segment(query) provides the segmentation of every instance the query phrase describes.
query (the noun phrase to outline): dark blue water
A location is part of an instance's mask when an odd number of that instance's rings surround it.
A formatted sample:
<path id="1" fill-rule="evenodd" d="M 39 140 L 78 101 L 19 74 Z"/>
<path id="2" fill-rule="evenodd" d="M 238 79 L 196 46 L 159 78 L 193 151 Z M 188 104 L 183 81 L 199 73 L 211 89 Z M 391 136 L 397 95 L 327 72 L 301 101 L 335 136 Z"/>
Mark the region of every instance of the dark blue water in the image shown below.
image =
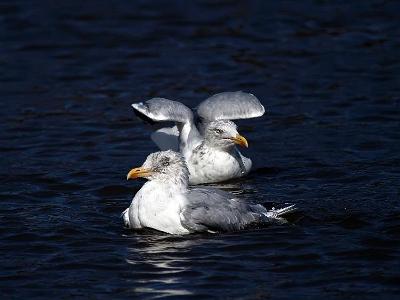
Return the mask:
<path id="1" fill-rule="evenodd" d="M 254 1 L 156 1 L 1 1 L 0 6 L 0 292 L 2 299 L 64 298 L 119 299 L 171 297 L 232 299 L 391 299 L 400 293 L 400 36 L 399 1 Z M 251 147 L 244 153 L 255 161 L 256 167 L 248 177 L 222 186 L 251 202 L 261 202 L 276 206 L 295 202 L 301 211 L 287 225 L 227 234 L 174 237 L 155 232 L 134 233 L 124 229 L 119 217 L 143 182 L 125 180 L 126 173 L 156 149 L 142 123 L 134 117 L 130 103 L 156 96 L 179 100 L 192 107 L 215 92 L 242 90 L 256 94 L 269 111 L 263 118 L 239 122 L 241 133 L 248 138 Z"/>

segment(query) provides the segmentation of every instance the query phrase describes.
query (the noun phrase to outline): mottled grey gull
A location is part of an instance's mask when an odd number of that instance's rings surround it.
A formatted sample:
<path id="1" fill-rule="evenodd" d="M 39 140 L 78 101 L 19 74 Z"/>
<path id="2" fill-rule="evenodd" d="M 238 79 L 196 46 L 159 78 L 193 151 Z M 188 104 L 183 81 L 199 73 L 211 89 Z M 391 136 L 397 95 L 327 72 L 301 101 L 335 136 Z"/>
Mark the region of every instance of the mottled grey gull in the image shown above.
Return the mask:
<path id="1" fill-rule="evenodd" d="M 180 153 L 169 150 L 150 154 L 142 166 L 131 170 L 127 175 L 127 179 L 142 177 L 149 179 L 135 195 L 130 206 L 122 214 L 125 226 L 132 229 L 151 228 L 171 234 L 187 234 L 197 232 L 237 231 L 253 225 L 285 221 L 282 216 L 295 210 L 294 205 L 289 206 L 282 209 L 268 211 L 265 207 L 259 204 L 255 205 L 249 204 L 229 193 L 215 188 L 188 188 L 188 171 L 185 160 Z"/>

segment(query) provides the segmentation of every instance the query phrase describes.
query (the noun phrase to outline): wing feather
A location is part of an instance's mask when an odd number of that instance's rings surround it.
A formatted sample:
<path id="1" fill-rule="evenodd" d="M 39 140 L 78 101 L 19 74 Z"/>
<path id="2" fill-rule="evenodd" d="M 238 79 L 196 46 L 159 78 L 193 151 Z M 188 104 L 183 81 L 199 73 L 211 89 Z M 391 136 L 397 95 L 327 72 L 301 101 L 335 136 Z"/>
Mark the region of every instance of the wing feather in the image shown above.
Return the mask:
<path id="1" fill-rule="evenodd" d="M 191 147 L 192 144 L 196 144 L 200 138 L 197 129 L 193 123 L 193 112 L 188 107 L 181 103 L 163 98 L 153 98 L 147 101 L 132 104 L 134 111 L 137 116 L 155 127 L 155 124 L 161 122 L 162 128 L 157 129 L 151 134 L 151 138 L 161 150 L 166 150 L 170 149 L 175 151 L 179 151 L 181 144 L 185 147 Z M 184 134 L 182 134 L 181 130 L 185 124 L 188 124 L 189 130 Z M 172 122 L 176 124 L 174 127 L 167 127 L 168 125 L 163 123 L 170 123 Z"/>
<path id="2" fill-rule="evenodd" d="M 160 150 L 168 150 L 179 151 L 179 132 L 177 126 L 172 126 L 174 127 L 164 127 L 157 130 L 152 133 L 151 136 L 152 141 L 158 146 Z"/>
<path id="3" fill-rule="evenodd" d="M 172 121 L 181 123 L 190 122 L 193 120 L 193 115 L 192 111 L 188 107 L 183 104 L 179 102 L 170 100 L 163 98 L 153 98 L 145 102 L 133 103 L 132 106 L 136 111 L 145 116 L 153 121 Z"/>
<path id="4" fill-rule="evenodd" d="M 197 188 L 191 190 L 188 196 L 188 203 L 182 213 L 182 224 L 191 231 L 206 231 L 210 230 L 225 231 L 233 231 L 242 229 L 249 225 L 266 219 L 265 215 L 268 211 L 260 205 L 249 205 L 230 194 L 217 189 L 207 188 Z"/>
<path id="5" fill-rule="evenodd" d="M 225 92 L 216 94 L 205 100 L 197 107 L 197 113 L 202 119 L 207 121 L 245 119 L 259 117 L 265 113 L 265 108 L 253 94 L 238 91 L 236 92 Z"/>

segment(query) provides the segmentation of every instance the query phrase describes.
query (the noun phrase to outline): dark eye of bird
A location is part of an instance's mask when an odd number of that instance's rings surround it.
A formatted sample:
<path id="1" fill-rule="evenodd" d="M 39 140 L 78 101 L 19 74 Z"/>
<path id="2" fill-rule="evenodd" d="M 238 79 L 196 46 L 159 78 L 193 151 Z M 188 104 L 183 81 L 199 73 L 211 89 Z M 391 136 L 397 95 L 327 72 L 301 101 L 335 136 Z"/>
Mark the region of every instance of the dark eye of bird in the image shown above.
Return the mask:
<path id="1" fill-rule="evenodd" d="M 163 159 L 161 163 L 163 166 L 168 166 L 170 163 L 168 158 L 164 159 Z"/>
<path id="2" fill-rule="evenodd" d="M 215 129 L 214 131 L 218 134 L 222 134 L 224 132 L 220 129 Z"/>

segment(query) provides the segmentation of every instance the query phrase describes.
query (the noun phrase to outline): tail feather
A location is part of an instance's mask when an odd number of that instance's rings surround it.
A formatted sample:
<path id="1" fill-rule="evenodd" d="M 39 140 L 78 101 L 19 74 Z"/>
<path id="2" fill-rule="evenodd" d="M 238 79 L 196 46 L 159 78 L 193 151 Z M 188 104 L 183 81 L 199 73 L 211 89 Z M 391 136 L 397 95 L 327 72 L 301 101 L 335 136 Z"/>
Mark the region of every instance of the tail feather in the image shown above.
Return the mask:
<path id="1" fill-rule="evenodd" d="M 266 213 L 266 217 L 273 219 L 275 219 L 286 222 L 286 220 L 282 217 L 288 214 L 292 213 L 297 210 L 297 208 L 294 203 L 293 205 L 288 206 L 280 209 L 277 209 L 273 208 Z"/>

